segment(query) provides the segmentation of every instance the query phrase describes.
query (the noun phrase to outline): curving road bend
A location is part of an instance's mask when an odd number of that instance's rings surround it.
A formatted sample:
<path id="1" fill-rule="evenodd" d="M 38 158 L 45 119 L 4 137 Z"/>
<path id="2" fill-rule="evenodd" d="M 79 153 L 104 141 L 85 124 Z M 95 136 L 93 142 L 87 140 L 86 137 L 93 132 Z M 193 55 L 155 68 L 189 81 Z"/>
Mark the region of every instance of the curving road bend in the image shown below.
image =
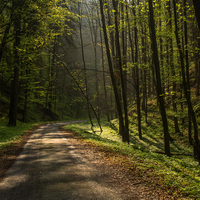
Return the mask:
<path id="1" fill-rule="evenodd" d="M 40 200 L 38 199 L 47 200 L 80 200 L 84 199 L 101 200 L 121 200 L 120 196 L 114 188 L 110 188 L 107 184 L 103 182 L 97 169 L 89 165 L 85 159 L 78 152 L 78 148 L 71 145 L 58 129 L 58 127 L 69 123 L 77 123 L 78 121 L 74 122 L 55 123 L 44 125 L 35 131 L 28 141 L 23 150 L 12 167 L 7 172 L 2 182 L 0 182 L 0 200 Z"/>

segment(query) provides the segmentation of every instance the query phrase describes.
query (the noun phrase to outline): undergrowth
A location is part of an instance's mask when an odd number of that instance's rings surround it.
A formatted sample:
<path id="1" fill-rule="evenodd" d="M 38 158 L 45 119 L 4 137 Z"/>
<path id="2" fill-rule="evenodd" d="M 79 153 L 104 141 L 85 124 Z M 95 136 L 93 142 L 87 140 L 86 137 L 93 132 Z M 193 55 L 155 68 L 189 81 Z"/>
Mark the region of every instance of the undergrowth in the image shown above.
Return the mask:
<path id="1" fill-rule="evenodd" d="M 100 134 L 96 123 L 96 131 L 94 134 L 91 129 L 91 125 L 87 122 L 76 124 L 70 124 L 64 127 L 67 129 L 73 130 L 85 140 L 93 143 L 103 148 L 105 148 L 117 153 L 123 154 L 128 156 L 137 168 L 141 169 L 145 171 L 149 171 L 150 170 L 153 176 L 155 175 L 161 177 L 164 181 L 166 185 L 172 188 L 178 188 L 182 194 L 192 198 L 200 198 L 200 167 L 197 161 L 195 161 L 192 155 L 192 147 L 188 144 L 186 136 L 184 134 L 184 130 L 182 127 L 182 134 L 173 134 L 173 123 L 169 119 L 169 128 L 172 138 L 174 138 L 174 141 L 170 143 L 171 152 L 177 154 L 170 157 L 163 154 L 154 152 L 164 152 L 163 131 L 161 121 L 156 115 L 156 121 L 154 116 L 150 116 L 148 120 L 148 125 L 142 120 L 142 131 L 143 139 L 141 140 L 139 139 L 137 127 L 137 120 L 135 115 L 130 116 L 130 144 L 123 143 L 121 137 L 118 133 L 117 120 L 114 120 L 110 123 L 103 121 L 101 124 L 104 131 Z"/>

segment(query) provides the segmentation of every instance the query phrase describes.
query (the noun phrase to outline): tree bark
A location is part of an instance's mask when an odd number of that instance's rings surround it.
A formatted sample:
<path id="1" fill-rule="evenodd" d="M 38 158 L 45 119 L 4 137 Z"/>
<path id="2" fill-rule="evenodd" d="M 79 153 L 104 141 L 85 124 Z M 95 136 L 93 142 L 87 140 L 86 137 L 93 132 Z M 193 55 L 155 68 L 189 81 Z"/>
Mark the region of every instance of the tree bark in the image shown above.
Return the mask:
<path id="1" fill-rule="evenodd" d="M 118 7 L 117 9 L 118 2 L 116 0 L 112 0 L 113 4 L 113 7 L 115 11 L 114 14 L 115 23 L 116 41 L 116 48 L 117 56 L 119 67 L 120 72 L 121 86 L 123 100 L 123 104 L 125 119 L 125 130 L 121 130 L 123 131 L 122 137 L 124 142 L 128 142 L 129 144 L 129 126 L 127 106 L 127 99 L 125 87 L 125 83 L 123 71 L 122 66 L 121 54 L 119 38 L 118 20 Z"/>
<path id="2" fill-rule="evenodd" d="M 100 33 L 101 47 L 101 52 L 102 60 L 103 76 L 103 81 L 104 93 L 105 97 L 106 111 L 107 121 L 110 122 L 109 110 L 108 105 L 108 98 L 106 86 L 106 83 L 105 70 L 104 56 L 103 43 L 102 32 L 100 29 Z M 99 24 L 100 26 L 100 23 Z M 112 93 L 111 94 L 112 96 Z"/>
<path id="3" fill-rule="evenodd" d="M 14 77 L 11 84 L 11 97 L 10 102 L 9 117 L 9 121 L 8 125 L 11 126 L 16 126 L 17 116 L 18 95 L 19 85 L 19 75 L 20 59 L 19 50 L 20 46 L 20 42 L 21 22 L 20 18 L 21 18 L 19 11 L 14 15 L 14 28 L 15 40 L 13 50 L 14 48 Z M 18 10 L 20 8 L 20 1 L 18 0 L 14 0 L 13 2 L 13 6 L 14 10 Z"/>
<path id="4" fill-rule="evenodd" d="M 185 77 L 185 71 L 184 56 L 181 47 L 180 39 L 178 34 L 177 17 L 176 4 L 175 0 L 173 0 L 174 13 L 175 27 L 175 32 L 177 44 L 179 52 L 181 64 L 181 69 L 183 82 L 184 94 L 187 101 L 188 108 L 190 115 L 191 116 L 194 128 L 194 137 L 195 141 L 194 148 L 194 156 L 196 159 L 196 156 L 200 165 L 200 150 L 199 145 L 198 130 L 198 126 L 197 124 L 195 112 L 194 112 L 190 97 L 190 95 L 188 94 L 186 78 Z"/>
<path id="5" fill-rule="evenodd" d="M 85 86 L 86 94 L 87 99 L 89 99 L 88 96 L 88 86 L 87 77 L 86 64 L 85 60 L 84 47 L 83 41 L 82 28 L 82 21 L 80 21 L 79 26 L 80 35 L 81 45 L 82 61 L 83 61 L 84 73 Z M 87 101 L 87 106 L 88 114 L 92 128 L 94 126 L 91 115 L 90 110 L 89 102 Z M 80 6 L 80 2 L 78 5 L 79 5 L 79 15 L 81 16 Z"/>
<path id="6" fill-rule="evenodd" d="M 173 88 L 172 101 L 173 111 L 176 112 L 177 112 L 177 108 L 175 100 L 176 100 L 176 83 L 175 76 L 176 78 L 175 73 L 174 65 L 173 52 L 174 52 L 173 49 L 173 43 L 172 38 L 169 38 L 168 42 L 169 44 L 169 59 L 171 71 L 173 78 Z M 171 4 L 171 0 L 168 0 L 167 5 L 169 17 L 169 19 L 168 23 L 170 35 L 172 32 L 172 20 L 171 7 L 172 9 Z M 178 120 L 176 116 L 174 116 L 174 123 L 175 133 L 176 133 L 180 132 L 178 122 Z"/>
<path id="7" fill-rule="evenodd" d="M 96 94 L 96 106 L 97 114 L 100 121 L 100 113 L 99 96 L 99 85 L 98 78 L 97 61 L 97 34 L 98 30 L 97 32 L 98 27 L 97 20 L 96 18 L 95 23 L 93 17 L 88 17 L 88 19 L 90 30 L 92 41 L 94 52 L 94 58 L 95 74 L 95 78 L 96 82 L 95 80 Z"/>
<path id="8" fill-rule="evenodd" d="M 141 118 L 140 101 L 140 93 L 139 76 L 139 70 L 138 63 L 139 65 L 138 58 L 138 32 L 136 18 L 136 9 L 135 11 L 136 4 L 134 4 L 133 7 L 133 14 L 135 18 L 134 26 L 135 38 L 135 76 L 136 74 L 135 79 L 136 96 L 137 108 L 137 114 L 138 124 L 138 128 L 139 138 L 142 139 L 141 122 Z"/>
<path id="9" fill-rule="evenodd" d="M 162 118 L 164 132 L 164 136 L 165 152 L 167 156 L 170 156 L 170 152 L 169 137 L 168 123 L 167 121 L 166 112 L 165 108 L 164 95 L 162 92 L 161 82 L 160 75 L 160 68 L 159 64 L 158 51 L 156 38 L 155 25 L 153 10 L 153 5 L 152 0 L 148 0 L 149 5 L 150 19 L 149 17 L 150 23 L 149 22 L 150 30 L 150 34 L 152 45 L 153 57 L 155 69 L 156 77 L 156 82 L 157 96 L 160 110 Z"/>
<path id="10" fill-rule="evenodd" d="M 117 87 L 113 70 L 112 61 L 109 45 L 107 33 L 106 27 L 104 14 L 103 9 L 103 0 L 99 0 L 100 6 L 101 17 L 103 29 L 105 45 L 106 45 L 106 49 L 108 62 L 110 74 L 113 87 L 114 91 L 115 98 L 118 112 L 119 117 L 119 121 L 120 125 L 122 128 L 122 130 L 125 130 L 125 126 L 124 125 L 122 112 L 121 105 L 118 93 Z"/>
<path id="11" fill-rule="evenodd" d="M 187 98 L 191 99 L 190 90 L 190 84 L 189 69 L 189 65 L 188 48 L 188 37 L 187 24 L 186 19 L 187 21 L 187 15 L 186 0 L 183 0 L 184 18 L 185 16 L 184 25 L 184 30 L 185 46 L 185 53 L 186 69 L 187 85 L 188 96 L 190 96 Z M 191 128 L 192 130 L 191 123 L 191 116 L 190 109 L 188 109 L 188 135 L 190 144 L 192 145 L 192 132 Z"/>

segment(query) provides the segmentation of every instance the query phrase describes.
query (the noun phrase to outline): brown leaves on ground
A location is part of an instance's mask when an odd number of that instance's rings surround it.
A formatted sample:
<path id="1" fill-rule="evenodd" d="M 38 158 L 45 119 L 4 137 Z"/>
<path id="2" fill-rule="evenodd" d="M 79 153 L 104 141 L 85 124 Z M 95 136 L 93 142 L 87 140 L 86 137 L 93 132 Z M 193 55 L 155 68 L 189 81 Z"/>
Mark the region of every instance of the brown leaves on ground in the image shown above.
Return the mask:
<path id="1" fill-rule="evenodd" d="M 66 138 L 71 138 L 70 142 L 74 145 L 79 146 L 79 147 L 85 156 L 92 164 L 96 166 L 98 170 L 105 174 L 104 178 L 109 177 L 108 183 L 121 190 L 123 194 L 124 199 L 187 199 L 179 192 L 178 188 L 168 187 L 164 182 L 163 177 L 157 176 L 153 173 L 153 169 L 144 170 L 136 167 L 134 163 L 129 156 L 120 154 L 112 151 L 108 148 L 99 146 L 90 142 L 85 141 L 84 139 L 77 136 L 77 134 L 69 130 L 64 129 L 60 126 L 59 129 L 63 134 Z M 138 193 L 134 190 L 139 190 L 138 196 L 134 194 Z M 139 194 L 143 198 L 138 198 Z"/>
<path id="2" fill-rule="evenodd" d="M 105 182 L 120 191 L 123 199 L 163 199 L 185 199 L 180 193 L 177 188 L 171 188 L 166 185 L 161 177 L 156 176 L 152 173 L 152 169 L 146 170 L 142 170 L 136 167 L 131 159 L 126 155 L 124 155 L 114 152 L 107 148 L 103 148 L 90 142 L 87 142 L 83 140 L 75 133 L 68 130 L 68 131 L 60 127 L 58 128 L 62 133 L 69 141 L 73 145 L 79 147 L 79 150 L 82 154 L 90 163 L 96 167 L 103 176 Z M 15 142 L 7 148 L 0 150 L 0 179 L 2 179 L 4 174 L 13 163 L 17 157 L 20 153 L 30 136 L 40 125 L 33 127 L 33 130 L 28 131 Z"/>

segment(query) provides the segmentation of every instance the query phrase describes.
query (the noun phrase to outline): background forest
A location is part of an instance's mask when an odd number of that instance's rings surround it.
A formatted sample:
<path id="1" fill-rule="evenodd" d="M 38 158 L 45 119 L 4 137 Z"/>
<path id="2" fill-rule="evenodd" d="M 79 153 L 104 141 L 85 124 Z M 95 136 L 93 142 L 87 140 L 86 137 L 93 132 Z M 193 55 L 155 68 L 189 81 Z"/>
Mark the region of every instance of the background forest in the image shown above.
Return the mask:
<path id="1" fill-rule="evenodd" d="M 200 162 L 199 128 L 200 118 L 200 33 L 198 24 L 200 4 L 193 0 L 137 0 L 133 1 L 123 0 L 85 0 L 81 1 L 71 0 L 0 0 L 0 118 L 3 124 L 16 127 L 17 122 L 25 122 L 50 121 L 72 119 L 89 118 L 92 130 L 94 118 L 96 118 L 102 133 L 101 121 L 106 119 L 113 126 L 113 119 L 117 119 L 116 129 L 121 136 L 123 142 L 130 143 L 130 126 L 133 121 L 137 121 L 137 134 L 141 140 L 143 136 L 143 125 L 152 126 L 152 121 L 158 120 L 162 123 L 160 133 L 164 139 L 164 152 L 159 152 L 171 156 L 170 143 L 176 138 L 186 136 L 188 145 L 193 146 L 194 157 Z"/>

